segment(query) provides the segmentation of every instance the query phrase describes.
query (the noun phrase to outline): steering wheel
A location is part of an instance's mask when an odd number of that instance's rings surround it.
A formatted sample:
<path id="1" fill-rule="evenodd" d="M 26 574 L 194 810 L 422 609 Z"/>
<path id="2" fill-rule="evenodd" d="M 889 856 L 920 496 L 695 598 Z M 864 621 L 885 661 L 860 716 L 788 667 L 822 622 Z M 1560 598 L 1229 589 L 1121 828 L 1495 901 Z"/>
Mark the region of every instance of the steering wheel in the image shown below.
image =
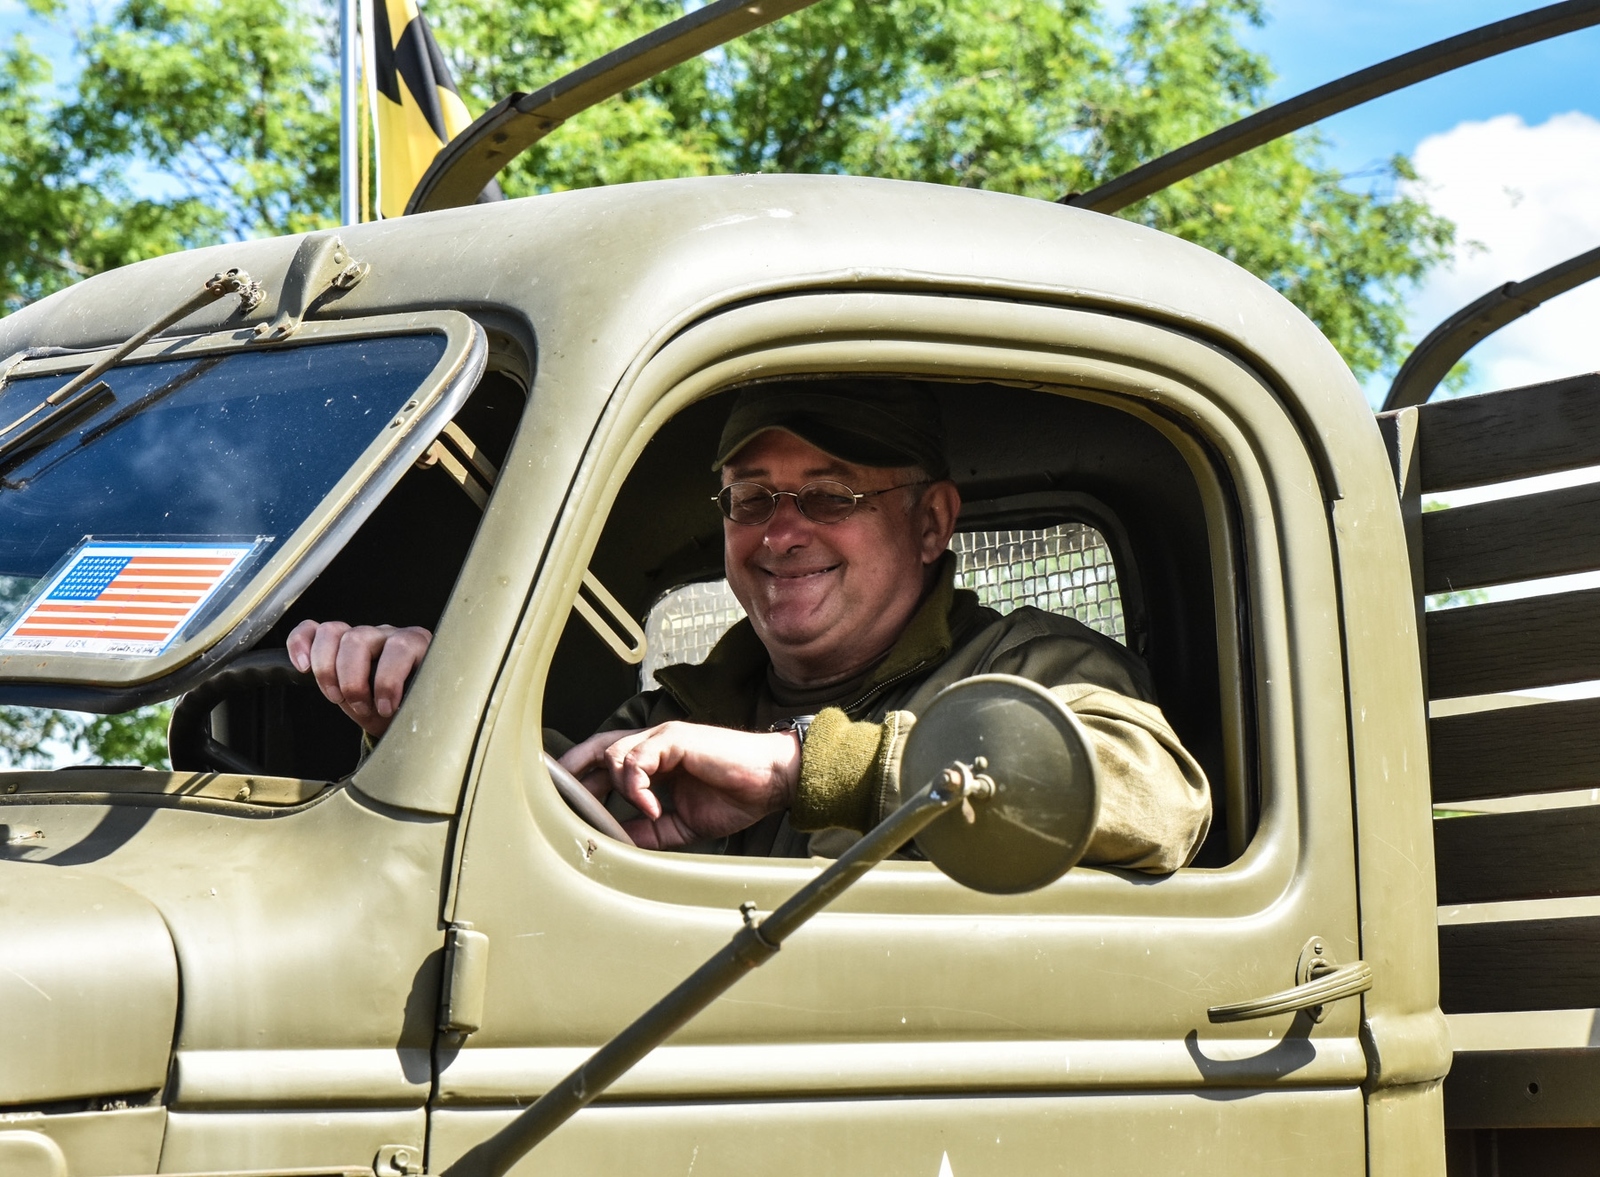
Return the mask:
<path id="1" fill-rule="evenodd" d="M 239 657 L 181 696 L 174 708 L 168 733 L 169 755 L 175 771 L 207 771 L 259 776 L 269 774 L 250 758 L 216 741 L 210 732 L 210 713 L 228 696 L 246 690 L 275 686 L 318 691 L 314 677 L 295 668 L 284 649 L 257 650 Z M 635 844 L 618 820 L 551 755 L 544 753 L 545 765 L 559 794 L 581 819 L 599 832 L 630 846 Z"/>
<path id="2" fill-rule="evenodd" d="M 578 816 L 596 830 L 629 846 L 637 845 L 617 820 L 556 758 L 545 752 L 544 762 L 559 795 Z"/>
<path id="3" fill-rule="evenodd" d="M 270 775 L 260 764 L 213 739 L 210 728 L 210 713 L 228 696 L 247 690 L 273 686 L 317 690 L 314 678 L 295 669 L 284 649 L 266 649 L 245 654 L 214 673 L 181 697 L 173 709 L 168 735 L 169 755 L 175 770 L 220 772 L 244 775 Z"/>

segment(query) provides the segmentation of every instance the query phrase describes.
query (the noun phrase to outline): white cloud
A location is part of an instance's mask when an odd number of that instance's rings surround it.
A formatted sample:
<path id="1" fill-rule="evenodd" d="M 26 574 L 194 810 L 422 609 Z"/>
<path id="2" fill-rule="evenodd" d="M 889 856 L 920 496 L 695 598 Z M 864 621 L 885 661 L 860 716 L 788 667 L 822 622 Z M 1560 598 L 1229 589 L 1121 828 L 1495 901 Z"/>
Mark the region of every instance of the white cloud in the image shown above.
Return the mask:
<path id="1" fill-rule="evenodd" d="M 1500 284 L 1525 278 L 1600 243 L 1600 119 L 1572 111 L 1530 128 L 1518 115 L 1502 115 L 1483 122 L 1464 122 L 1447 132 L 1425 138 L 1413 154 L 1430 205 L 1457 224 L 1460 244 L 1453 265 L 1436 273 L 1411 301 L 1413 326 L 1419 338 L 1447 316 Z M 1468 354 L 1474 368 L 1473 391 L 1502 388 L 1600 369 L 1600 280 L 1558 298 L 1497 333 Z"/>

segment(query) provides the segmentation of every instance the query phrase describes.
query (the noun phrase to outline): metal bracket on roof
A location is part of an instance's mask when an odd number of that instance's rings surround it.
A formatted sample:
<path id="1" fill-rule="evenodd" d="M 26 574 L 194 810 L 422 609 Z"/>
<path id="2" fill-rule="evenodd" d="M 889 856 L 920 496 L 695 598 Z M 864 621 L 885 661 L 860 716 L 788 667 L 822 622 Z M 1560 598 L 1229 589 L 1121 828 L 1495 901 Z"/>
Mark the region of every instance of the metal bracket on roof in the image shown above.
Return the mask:
<path id="1" fill-rule="evenodd" d="M 329 230 L 308 235 L 298 247 L 281 284 L 277 315 L 271 322 L 257 325 L 256 337 L 269 341 L 280 341 L 293 335 L 298 329 L 313 303 L 330 292 L 347 290 L 361 281 L 369 271 L 370 266 L 351 257 L 339 236 Z"/>

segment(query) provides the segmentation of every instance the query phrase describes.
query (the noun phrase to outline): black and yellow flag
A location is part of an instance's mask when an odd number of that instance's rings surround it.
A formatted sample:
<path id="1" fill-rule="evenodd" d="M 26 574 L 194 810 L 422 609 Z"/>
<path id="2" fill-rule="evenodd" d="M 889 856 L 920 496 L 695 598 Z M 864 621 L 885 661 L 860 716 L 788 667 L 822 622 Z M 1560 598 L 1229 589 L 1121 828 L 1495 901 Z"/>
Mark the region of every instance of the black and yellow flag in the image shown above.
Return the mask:
<path id="1" fill-rule="evenodd" d="M 374 118 L 381 214 L 386 217 L 401 216 L 411 192 L 441 147 L 472 122 L 432 33 L 414 0 L 372 0 L 373 77 L 375 96 Z"/>

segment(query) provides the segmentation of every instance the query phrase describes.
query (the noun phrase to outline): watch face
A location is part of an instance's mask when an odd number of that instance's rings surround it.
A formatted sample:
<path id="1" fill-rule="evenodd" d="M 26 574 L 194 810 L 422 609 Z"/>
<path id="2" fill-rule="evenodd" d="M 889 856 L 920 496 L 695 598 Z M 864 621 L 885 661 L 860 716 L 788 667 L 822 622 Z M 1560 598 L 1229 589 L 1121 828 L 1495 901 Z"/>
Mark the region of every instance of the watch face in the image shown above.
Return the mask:
<path id="1" fill-rule="evenodd" d="M 773 723 L 769 730 L 773 732 L 787 732 L 792 731 L 798 734 L 803 743 L 805 737 L 811 724 L 815 719 L 815 715 L 804 715 L 783 718 Z"/>

